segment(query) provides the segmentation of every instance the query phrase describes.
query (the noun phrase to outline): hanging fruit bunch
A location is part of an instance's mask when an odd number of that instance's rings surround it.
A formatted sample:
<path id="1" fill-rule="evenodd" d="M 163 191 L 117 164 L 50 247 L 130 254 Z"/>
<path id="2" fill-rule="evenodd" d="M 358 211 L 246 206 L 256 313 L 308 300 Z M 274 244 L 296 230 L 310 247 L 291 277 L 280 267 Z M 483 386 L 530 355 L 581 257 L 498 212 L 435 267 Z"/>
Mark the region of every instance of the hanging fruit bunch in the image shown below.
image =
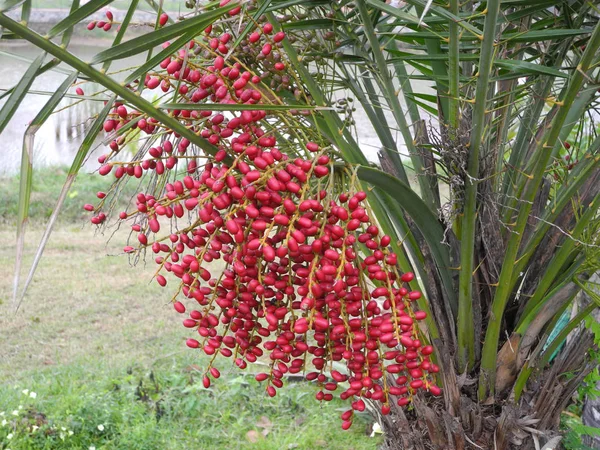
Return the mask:
<path id="1" fill-rule="evenodd" d="M 212 154 L 200 149 L 153 119 L 118 103 L 104 124 L 105 131 L 116 136 L 109 146 L 109 152 L 99 158 L 99 174 L 119 179 L 148 177 L 147 189 L 137 195 L 135 210 L 120 212 L 118 220 L 129 223 L 137 239 L 123 250 L 134 255 L 151 251 L 157 264 L 156 282 L 174 293 L 172 301 L 190 335 L 186 346 L 210 356 L 204 379 L 205 387 L 221 375 L 213 363 L 217 357 L 230 358 L 240 370 L 257 361 L 268 362 L 268 370 L 255 375 L 271 397 L 282 387 L 285 373 L 302 373 L 320 386 L 316 399 L 330 402 L 334 392 L 351 401 L 351 408 L 342 414 L 344 430 L 351 426 L 354 411 L 364 411 L 367 398 L 388 414 L 392 401 L 404 407 L 420 389 L 439 396 L 440 390 L 430 378 L 439 370 L 432 358 L 433 347 L 425 343 L 418 323 L 427 317 L 414 306 L 422 294 L 408 288 L 415 275 L 399 272 L 396 255 L 390 249 L 391 237 L 381 233 L 368 206 L 368 196 L 349 169 L 333 172 L 337 154 L 306 118 L 316 114 L 281 46 L 287 35 L 273 24 L 237 6 L 182 48 L 173 48 L 172 54 L 142 80 L 145 87 L 175 98 L 179 108 L 169 112 L 215 148 Z M 131 161 L 120 161 L 120 151 L 127 142 L 140 139 L 140 134 L 150 137 Z M 99 193 L 99 204 L 84 207 L 93 212 L 92 223 L 99 225 L 107 220 L 107 194 Z M 245 27 L 240 27 L 229 19 L 241 14 Z M 304 110 L 289 106 L 289 99 L 302 102 Z M 244 35 L 238 45 L 233 45 L 242 31 Z"/>

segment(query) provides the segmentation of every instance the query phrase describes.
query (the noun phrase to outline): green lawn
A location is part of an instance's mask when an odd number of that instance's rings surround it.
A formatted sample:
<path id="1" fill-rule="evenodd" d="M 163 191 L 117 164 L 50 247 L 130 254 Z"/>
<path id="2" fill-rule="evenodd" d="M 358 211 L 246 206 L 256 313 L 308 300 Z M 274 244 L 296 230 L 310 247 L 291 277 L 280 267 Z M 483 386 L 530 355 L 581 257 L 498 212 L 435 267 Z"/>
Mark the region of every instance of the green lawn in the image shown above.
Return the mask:
<path id="1" fill-rule="evenodd" d="M 33 179 L 29 216 L 32 223 L 37 224 L 44 223 L 51 215 L 64 183 L 67 176 L 67 168 L 53 168 L 36 169 Z M 87 223 L 86 219 L 88 215 L 82 208 L 83 204 L 97 201 L 96 195 L 98 191 L 104 191 L 108 189 L 111 181 L 96 174 L 81 173 L 76 180 L 66 199 L 59 218 L 61 223 L 71 224 L 76 228 L 80 228 Z M 12 226 L 16 225 L 18 205 L 19 175 L 14 176 L 0 176 L 0 223 Z M 124 193 L 116 206 L 117 211 L 124 209 L 132 196 L 136 193 L 134 183 L 128 183 L 125 187 Z"/>
<path id="2" fill-rule="evenodd" d="M 186 332 L 168 301 L 168 293 L 150 281 L 154 267 L 153 261 L 131 268 L 126 257 L 118 256 L 128 232 L 122 230 L 107 244 L 110 235 L 96 235 L 84 222 L 64 223 L 54 232 L 30 290 L 16 315 L 10 301 L 15 247 L 14 226 L 6 225 L 0 230 L 0 264 L 6 268 L 0 286 L 0 449 L 237 449 L 376 449 L 379 438 L 369 438 L 369 418 L 357 419 L 351 431 L 343 432 L 338 414 L 349 406 L 339 401 L 321 405 L 314 398 L 316 387 L 306 383 L 291 382 L 273 398 L 268 397 L 251 375 L 243 375 L 227 361 L 219 365 L 223 375 L 208 391 L 201 386 L 202 371 L 207 361 L 185 346 Z M 27 268 L 41 235 L 41 227 L 37 226 L 27 234 Z M 80 194 L 71 201 L 80 205 L 87 200 L 81 192 L 91 192 L 90 179 L 84 178 L 78 187 Z M 9 215 L 2 220 L 8 224 L 15 218 Z"/>

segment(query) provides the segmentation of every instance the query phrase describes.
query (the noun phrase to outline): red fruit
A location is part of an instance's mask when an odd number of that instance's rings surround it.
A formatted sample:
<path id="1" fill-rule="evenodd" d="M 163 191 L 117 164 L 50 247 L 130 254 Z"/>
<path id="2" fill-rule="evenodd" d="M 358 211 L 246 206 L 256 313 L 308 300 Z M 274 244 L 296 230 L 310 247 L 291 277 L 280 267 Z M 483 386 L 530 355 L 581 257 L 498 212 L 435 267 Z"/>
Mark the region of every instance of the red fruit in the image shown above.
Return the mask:
<path id="1" fill-rule="evenodd" d="M 272 45 L 268 43 L 265 43 L 261 51 L 263 55 L 267 56 L 271 53 L 272 49 Z"/>
<path id="2" fill-rule="evenodd" d="M 312 142 L 308 142 L 306 145 L 306 148 L 311 152 L 315 152 L 319 151 L 319 147 L 316 143 Z"/>
<path id="3" fill-rule="evenodd" d="M 431 394 L 435 396 L 440 396 L 442 392 L 441 390 L 438 386 L 434 385 L 430 385 L 428 389 Z"/>
<path id="4" fill-rule="evenodd" d="M 236 221 L 232 219 L 231 219 L 227 221 L 226 225 L 227 229 L 231 234 L 235 234 L 239 231 L 239 227 Z"/>
<path id="5" fill-rule="evenodd" d="M 314 169 L 314 174 L 319 178 L 323 177 L 329 174 L 329 168 L 324 166 L 316 166 Z"/>
<path id="6" fill-rule="evenodd" d="M 410 384 L 411 388 L 416 389 L 418 389 L 422 387 L 423 385 L 423 381 L 419 379 L 420 380 L 414 380 L 410 382 Z"/>
<path id="7" fill-rule="evenodd" d="M 269 378 L 269 375 L 265 373 L 260 373 L 256 375 L 255 378 L 257 381 L 261 382 Z"/>
<path id="8" fill-rule="evenodd" d="M 92 21 L 88 23 L 87 28 L 87 29 L 91 31 L 92 30 L 96 27 L 96 21 Z"/>
<path id="9" fill-rule="evenodd" d="M 147 87 L 150 89 L 154 89 L 159 86 L 160 82 L 159 78 L 154 77 L 150 77 L 146 83 L 146 87 Z M 144 127 L 140 127 L 141 128 L 145 128 L 145 125 Z M 138 121 L 138 125 L 139 127 L 139 122 Z"/>
<path id="10" fill-rule="evenodd" d="M 105 12 L 105 14 L 108 19 L 108 20 L 112 22 L 113 20 L 113 16 L 112 12 L 108 10 L 108 11 Z"/>
<path id="11" fill-rule="evenodd" d="M 411 301 L 417 300 L 421 298 L 421 293 L 417 291 L 411 291 L 413 292 L 409 292 L 408 296 Z"/>
<path id="12" fill-rule="evenodd" d="M 160 229 L 160 225 L 158 221 L 154 218 L 153 218 L 148 221 L 149 226 L 150 230 L 154 233 L 157 233 Z"/>
<path id="13" fill-rule="evenodd" d="M 336 391 L 342 400 L 353 399 L 352 408 L 341 416 L 345 427 L 351 426 L 354 411 L 364 411 L 366 398 L 389 414 L 389 395 L 400 398 L 400 406 L 418 389 L 431 390 L 429 376 L 440 369 L 429 358 L 434 349 L 418 340 L 418 321 L 426 318 L 425 312 L 415 310 L 407 300 L 416 300 L 422 295 L 405 284 L 415 279 L 413 274 L 396 275 L 397 256 L 388 249 L 392 238 L 381 233 L 363 202 L 369 194 L 355 191 L 351 184 L 337 197 L 322 189 L 330 183 L 326 177 L 318 191 L 313 190 L 317 178 L 330 176 L 331 159 L 316 142 L 306 142 L 306 153 L 318 152 L 314 157 L 292 157 L 278 147 L 287 145 L 267 123 L 261 92 L 254 86 L 263 82 L 233 58 L 228 62 L 216 53 L 192 52 L 199 64 L 187 69 L 182 63 L 196 44 L 188 41 L 184 48 L 176 49 L 160 65 L 161 75 L 147 76 L 130 84 L 132 90 L 143 84 L 168 92 L 175 88 L 176 80 L 185 102 L 254 104 L 253 109 L 226 115 L 217 111 L 182 109 L 168 111 L 171 116 L 216 147 L 216 157 L 200 158 L 189 141 L 151 117 L 117 102 L 105 124 L 108 133 L 120 129 L 122 136 L 114 136 L 109 153 L 99 158 L 100 174 L 107 175 L 116 164 L 115 178 L 166 175 L 134 198 L 135 210 L 119 215 L 137 235 L 142 246 L 151 248 L 158 266 L 157 283 L 167 286 L 166 272 L 171 274 L 179 300 L 172 305 L 182 316 L 183 326 L 199 334 L 185 344 L 208 355 L 233 357 L 240 370 L 257 361 L 268 361 L 269 370 L 256 376 L 257 381 L 266 381 L 267 394 L 273 397 L 284 384 L 284 375 L 308 372 L 307 379 L 319 383 L 318 401 L 331 401 Z M 284 38 L 283 31 L 261 41 L 262 34 L 274 31 L 270 25 L 248 37 L 251 52 L 263 51 L 264 67 L 285 71 L 285 60 L 271 58 L 274 43 Z M 117 153 L 141 130 L 158 141 L 133 162 L 125 162 Z M 209 46 L 220 55 L 229 51 L 230 34 L 221 32 L 206 39 Z M 211 360 L 202 383 L 207 386 L 220 375 Z M 397 382 L 384 391 L 380 382 L 386 373 L 396 374 Z M 329 379 L 324 374 L 334 360 L 344 365 L 347 372 L 333 370 Z M 98 225 L 107 219 L 100 212 L 90 220 Z M 138 127 L 130 135 L 126 124 L 129 119 Z M 266 72 L 266 82 L 275 74 Z M 337 384 L 347 383 L 343 392 Z M 94 211 L 92 203 L 84 209 Z M 369 284 L 372 292 L 363 292 Z M 135 253 L 137 246 L 126 249 Z"/>
<path id="14" fill-rule="evenodd" d="M 357 411 L 361 412 L 365 410 L 366 406 L 363 400 L 361 399 L 358 400 L 352 404 L 352 408 Z"/>
<path id="15" fill-rule="evenodd" d="M 186 209 L 191 210 L 195 208 L 198 204 L 198 199 L 196 198 L 192 198 L 185 200 L 184 204 L 186 208 Z"/>
<path id="16" fill-rule="evenodd" d="M 413 341 L 410 337 L 404 336 L 403 335 L 400 339 L 400 343 L 403 344 L 401 345 L 408 349 L 413 347 Z"/>
<path id="17" fill-rule="evenodd" d="M 159 26 L 163 26 L 167 23 L 169 18 L 167 14 L 166 13 L 162 13 L 159 18 Z"/>
<path id="18" fill-rule="evenodd" d="M 189 338 L 191 339 L 187 339 L 186 344 L 188 347 L 193 348 L 199 348 L 200 344 L 199 341 Z"/>
<path id="19" fill-rule="evenodd" d="M 82 95 L 80 96 L 84 95 L 84 91 L 83 90 L 81 87 L 77 87 L 76 90 L 76 94 L 78 95 Z"/>
<path id="20" fill-rule="evenodd" d="M 433 347 L 430 345 L 429 345 L 421 348 L 421 354 L 425 356 L 429 355 L 433 353 Z"/>
<path id="21" fill-rule="evenodd" d="M 121 105 L 117 108 L 117 113 L 121 118 L 125 118 L 127 115 L 127 110 L 125 106 Z"/>
<path id="22" fill-rule="evenodd" d="M 105 121 L 103 127 L 104 129 L 107 133 L 112 131 L 115 129 L 116 125 L 116 121 L 110 119 Z"/>
<path id="23" fill-rule="evenodd" d="M 266 23 L 263 27 L 263 32 L 266 34 L 270 34 L 273 30 L 273 25 L 270 23 Z"/>
<path id="24" fill-rule="evenodd" d="M 398 406 L 405 406 L 409 404 L 410 402 L 410 400 L 408 398 L 404 397 L 400 398 L 399 398 L 397 402 Z"/>
<path id="25" fill-rule="evenodd" d="M 219 57 L 215 58 L 214 65 L 215 69 L 222 70 L 224 67 L 224 58 L 221 56 L 217 56 Z"/>
<path id="26" fill-rule="evenodd" d="M 307 332 L 308 330 L 308 323 L 306 319 L 304 318 L 300 318 L 295 322 L 294 327 L 294 332 L 299 334 L 303 334 Z"/>
<path id="27" fill-rule="evenodd" d="M 404 282 L 411 282 L 414 278 L 414 274 L 411 272 L 406 272 L 408 273 L 405 273 L 401 276 L 401 280 Z"/>
<path id="28" fill-rule="evenodd" d="M 251 43 L 255 43 L 260 39 L 260 35 L 258 32 L 254 32 L 249 35 L 249 40 Z"/>
<path id="29" fill-rule="evenodd" d="M 327 330 L 329 327 L 329 321 L 326 319 L 322 317 L 316 317 L 313 322 L 314 328 L 318 330 Z"/>
<path id="30" fill-rule="evenodd" d="M 92 212 L 90 211 L 93 211 L 95 209 L 93 205 L 89 204 L 85 204 L 83 208 L 84 208 L 84 210 Z"/>
<path id="31" fill-rule="evenodd" d="M 279 321 L 279 320 L 275 315 L 271 313 L 267 313 L 266 318 L 266 319 L 269 324 L 270 325 L 275 327 L 278 325 Z"/>

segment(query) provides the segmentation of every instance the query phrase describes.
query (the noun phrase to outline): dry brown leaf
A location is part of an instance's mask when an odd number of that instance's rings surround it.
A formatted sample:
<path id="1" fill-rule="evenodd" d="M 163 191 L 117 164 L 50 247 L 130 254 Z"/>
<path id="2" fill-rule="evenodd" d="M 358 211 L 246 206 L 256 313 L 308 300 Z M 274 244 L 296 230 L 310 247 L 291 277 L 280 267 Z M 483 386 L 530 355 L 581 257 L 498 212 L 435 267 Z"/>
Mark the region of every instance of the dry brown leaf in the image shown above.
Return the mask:
<path id="1" fill-rule="evenodd" d="M 297 426 L 301 426 L 306 421 L 306 417 L 302 416 L 300 416 L 295 419 L 295 425 Z"/>
<path id="2" fill-rule="evenodd" d="M 254 443 L 258 442 L 262 437 L 260 433 L 258 431 L 254 430 L 251 430 L 246 433 L 246 438 L 249 442 Z"/>
<path id="3" fill-rule="evenodd" d="M 273 427 L 273 423 L 265 416 L 261 416 L 256 423 L 256 426 L 262 428 L 271 428 Z"/>

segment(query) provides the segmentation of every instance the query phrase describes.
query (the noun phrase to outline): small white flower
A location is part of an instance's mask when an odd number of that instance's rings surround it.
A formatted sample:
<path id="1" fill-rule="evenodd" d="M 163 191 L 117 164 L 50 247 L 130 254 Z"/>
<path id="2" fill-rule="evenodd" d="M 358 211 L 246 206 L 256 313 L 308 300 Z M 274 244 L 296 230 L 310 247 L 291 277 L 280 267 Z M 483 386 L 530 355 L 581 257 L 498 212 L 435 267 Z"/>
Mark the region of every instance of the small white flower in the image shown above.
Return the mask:
<path id="1" fill-rule="evenodd" d="M 9 440 L 13 438 L 13 433 L 9 433 L 6 437 L 7 440 Z"/>
<path id="2" fill-rule="evenodd" d="M 33 425 L 31 431 L 33 432 L 38 431 L 36 430 L 40 428 L 39 427 L 35 425 Z"/>
<path id="3" fill-rule="evenodd" d="M 37 397 L 37 393 L 32 391 L 32 392 L 29 393 L 29 397 L 35 399 Z"/>
<path id="4" fill-rule="evenodd" d="M 23 391 L 22 389 L 22 393 L 25 395 L 28 395 L 29 394 L 29 390 L 28 389 L 24 389 Z"/>
<path id="5" fill-rule="evenodd" d="M 69 430 L 68 433 L 69 436 L 71 436 L 75 433 L 71 430 Z"/>
<path id="6" fill-rule="evenodd" d="M 5 416 L 5 412 L 3 411 L 0 412 L 0 417 L 1 417 Z"/>
<path id="7" fill-rule="evenodd" d="M 17 410 L 13 410 L 12 413 L 13 416 L 17 416 L 19 415 L 19 411 Z"/>
<path id="8" fill-rule="evenodd" d="M 90 450 L 96 450 L 96 447 L 95 446 L 91 446 L 87 449 Z"/>
<path id="9" fill-rule="evenodd" d="M 98 430 L 100 431 L 104 431 L 104 426 L 103 424 L 99 424 L 97 427 Z"/>
<path id="10" fill-rule="evenodd" d="M 18 409 L 21 410 L 23 409 L 23 405 L 19 405 Z"/>
<path id="11" fill-rule="evenodd" d="M 66 428 L 65 427 L 61 427 L 62 432 L 63 431 L 66 431 Z"/>
<path id="12" fill-rule="evenodd" d="M 6 426 L 8 422 L 6 419 L 3 419 L 1 423 L 2 426 Z"/>
<path id="13" fill-rule="evenodd" d="M 381 434 L 382 432 L 382 430 L 380 424 L 377 422 L 376 421 L 373 425 L 372 432 L 370 436 L 371 437 L 375 437 L 376 434 Z"/>

